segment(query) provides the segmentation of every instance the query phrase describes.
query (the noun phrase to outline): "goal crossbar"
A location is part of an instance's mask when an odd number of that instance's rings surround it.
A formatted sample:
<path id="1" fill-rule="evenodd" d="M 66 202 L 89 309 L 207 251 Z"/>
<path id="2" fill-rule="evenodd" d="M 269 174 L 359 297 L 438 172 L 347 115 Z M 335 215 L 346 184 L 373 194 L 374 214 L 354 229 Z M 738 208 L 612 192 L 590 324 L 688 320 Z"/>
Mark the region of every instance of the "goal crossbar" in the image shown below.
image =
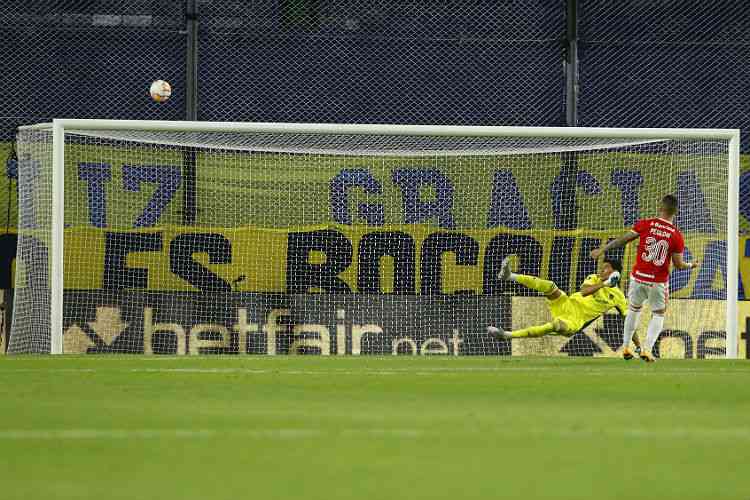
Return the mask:
<path id="1" fill-rule="evenodd" d="M 491 126 L 370 124 L 302 123 L 243 122 L 164 121 L 152 120 L 67 119 L 55 119 L 54 122 L 18 127 L 22 129 L 52 129 L 54 125 L 67 129 L 94 130 L 123 130 L 179 132 L 241 132 L 246 133 L 374 135 L 391 136 L 421 136 L 505 137 L 596 138 L 629 139 L 702 139 L 739 140 L 740 129 L 664 128 L 635 128 Z"/>

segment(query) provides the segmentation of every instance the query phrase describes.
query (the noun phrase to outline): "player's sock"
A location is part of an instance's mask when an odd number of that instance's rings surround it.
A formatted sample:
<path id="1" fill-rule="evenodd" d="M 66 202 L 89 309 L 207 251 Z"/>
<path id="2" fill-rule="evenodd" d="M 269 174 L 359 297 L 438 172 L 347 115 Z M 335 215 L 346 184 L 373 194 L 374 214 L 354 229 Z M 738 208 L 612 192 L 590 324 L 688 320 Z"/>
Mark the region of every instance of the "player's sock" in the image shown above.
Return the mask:
<path id="1" fill-rule="evenodd" d="M 635 311 L 631 309 L 628 313 L 625 319 L 623 333 L 623 348 L 628 348 L 632 339 L 639 322 L 640 316 L 640 311 Z"/>
<path id="2" fill-rule="evenodd" d="M 653 314 L 648 326 L 646 342 L 645 347 L 646 352 L 650 353 L 653 349 L 653 347 L 657 339 L 663 328 L 664 316 L 660 314 Z"/>
<path id="3" fill-rule="evenodd" d="M 511 332 L 512 338 L 537 337 L 542 336 L 550 333 L 554 331 L 553 323 L 545 323 L 547 324 L 534 326 Z"/>
<path id="4" fill-rule="evenodd" d="M 546 295 L 550 294 L 556 289 L 556 285 L 552 281 L 544 280 L 534 276 L 511 273 L 510 279 L 526 287 L 540 292 Z"/>
<path id="5" fill-rule="evenodd" d="M 633 334 L 632 339 L 632 340 L 636 347 L 636 351 L 640 351 L 641 345 L 641 343 L 638 335 L 637 332 Z"/>

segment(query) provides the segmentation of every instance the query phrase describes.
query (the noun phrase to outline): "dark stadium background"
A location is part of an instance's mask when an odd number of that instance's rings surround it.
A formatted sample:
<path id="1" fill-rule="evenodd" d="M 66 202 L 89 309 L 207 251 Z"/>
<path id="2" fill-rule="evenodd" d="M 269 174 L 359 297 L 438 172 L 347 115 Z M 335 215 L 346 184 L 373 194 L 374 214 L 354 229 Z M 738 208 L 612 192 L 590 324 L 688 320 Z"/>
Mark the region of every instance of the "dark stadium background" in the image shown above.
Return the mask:
<path id="1" fill-rule="evenodd" d="M 453 2 L 382 0 L 264 0 L 242 1 L 218 0 L 99 0 L 5 0 L 0 6 L 0 144 L 2 228 L 0 234 L 0 288 L 9 289 L 17 210 L 12 144 L 17 126 L 66 117 L 239 121 L 274 121 L 624 127 L 721 127 L 742 129 L 742 153 L 750 154 L 750 105 L 750 11 L 742 1 L 724 0 L 715 2 L 628 0 L 478 0 Z M 154 78 L 169 80 L 175 89 L 173 99 L 162 105 L 151 102 L 145 93 Z M 750 211 L 750 170 L 744 167 L 741 185 L 741 226 L 746 233 Z M 572 182 L 565 197 L 572 204 L 577 193 Z M 739 253 L 744 259 L 750 250 L 742 246 Z"/>

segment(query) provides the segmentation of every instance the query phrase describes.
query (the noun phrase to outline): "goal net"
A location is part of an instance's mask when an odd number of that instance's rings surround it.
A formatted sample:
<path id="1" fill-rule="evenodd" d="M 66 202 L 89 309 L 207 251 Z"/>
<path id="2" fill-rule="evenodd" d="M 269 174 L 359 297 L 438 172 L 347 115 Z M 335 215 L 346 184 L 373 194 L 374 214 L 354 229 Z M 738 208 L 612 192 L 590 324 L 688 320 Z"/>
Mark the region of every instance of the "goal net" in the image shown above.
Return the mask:
<path id="1" fill-rule="evenodd" d="M 603 265 L 590 257 L 591 250 L 628 230 L 639 218 L 656 217 L 660 198 L 675 193 L 681 206 L 675 222 L 686 237 L 685 260 L 701 262 L 699 270 L 673 270 L 665 326 L 654 351 L 662 357 L 736 356 L 737 232 L 736 192 L 728 179 L 736 177 L 737 135 L 732 131 L 329 125 L 242 124 L 65 120 L 18 130 L 20 215 L 13 324 L 8 346 L 11 353 L 57 353 L 234 354 L 580 356 L 615 356 L 622 343 L 623 319 L 615 308 L 571 335 L 503 340 L 487 335 L 489 324 L 515 330 L 552 321 L 547 303 L 540 293 L 498 276 L 501 261 L 509 255 L 514 272 L 550 280 L 570 296 Z M 624 267 L 621 289 L 626 295 L 636 244 L 606 254 Z M 645 339 L 646 311 L 637 334 Z"/>

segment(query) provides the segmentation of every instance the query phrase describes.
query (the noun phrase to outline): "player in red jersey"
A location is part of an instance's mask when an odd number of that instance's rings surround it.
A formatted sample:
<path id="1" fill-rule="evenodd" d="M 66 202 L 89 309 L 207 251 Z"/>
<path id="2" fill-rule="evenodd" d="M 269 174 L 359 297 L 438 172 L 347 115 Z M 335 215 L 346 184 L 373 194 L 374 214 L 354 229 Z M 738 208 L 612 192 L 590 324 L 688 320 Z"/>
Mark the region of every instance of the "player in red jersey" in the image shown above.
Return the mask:
<path id="1" fill-rule="evenodd" d="M 659 217 L 639 220 L 629 232 L 599 248 L 591 251 L 591 257 L 596 259 L 608 250 L 623 246 L 639 237 L 639 243 L 636 262 L 631 273 L 628 293 L 629 313 L 626 317 L 623 336 L 623 358 L 632 360 L 633 354 L 629 347 L 633 335 L 637 327 L 643 303 L 648 302 L 652 312 L 652 317 L 648 326 L 646 341 L 639 356 L 646 361 L 654 361 L 651 351 L 663 327 L 669 291 L 669 273 L 670 261 L 679 269 L 690 269 L 698 267 L 698 263 L 691 263 L 683 261 L 684 237 L 672 221 L 677 213 L 678 202 L 675 196 L 667 195 L 660 202 Z"/>

